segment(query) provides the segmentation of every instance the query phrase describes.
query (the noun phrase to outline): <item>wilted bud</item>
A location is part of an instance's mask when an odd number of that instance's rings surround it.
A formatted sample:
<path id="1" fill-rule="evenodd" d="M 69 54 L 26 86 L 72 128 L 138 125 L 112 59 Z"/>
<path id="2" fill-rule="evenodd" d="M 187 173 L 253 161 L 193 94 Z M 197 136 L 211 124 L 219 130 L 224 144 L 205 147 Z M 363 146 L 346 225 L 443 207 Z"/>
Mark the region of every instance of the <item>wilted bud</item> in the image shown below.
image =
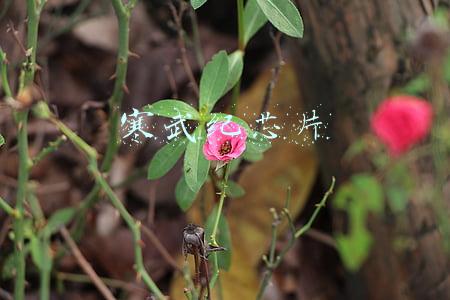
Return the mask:
<path id="1" fill-rule="evenodd" d="M 204 229 L 203 228 L 193 224 L 189 224 L 184 228 L 183 233 L 183 251 L 185 255 L 188 254 L 194 255 L 198 250 L 204 249 L 205 245 Z"/>

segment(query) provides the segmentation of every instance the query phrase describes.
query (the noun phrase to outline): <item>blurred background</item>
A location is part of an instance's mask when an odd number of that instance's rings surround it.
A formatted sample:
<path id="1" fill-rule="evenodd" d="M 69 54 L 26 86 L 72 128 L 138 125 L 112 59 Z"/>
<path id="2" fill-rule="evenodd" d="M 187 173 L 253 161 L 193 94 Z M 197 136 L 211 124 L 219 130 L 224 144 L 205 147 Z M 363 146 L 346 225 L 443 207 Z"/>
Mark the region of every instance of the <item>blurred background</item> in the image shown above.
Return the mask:
<path id="1" fill-rule="evenodd" d="M 449 166 L 450 135 L 448 83 L 450 79 L 448 1 L 427 0 L 303 1 L 297 3 L 305 25 L 304 38 L 296 39 L 281 36 L 281 54 L 285 63 L 280 65 L 277 45 L 273 40 L 276 30 L 267 23 L 247 46 L 237 114 L 251 123 L 249 116 L 260 113 L 269 83 L 276 83 L 268 108 L 283 122 L 293 122 L 289 114 L 316 111 L 326 118 L 328 139 L 302 146 L 276 139 L 262 160 L 244 168 L 238 179 L 245 192 L 227 203 L 226 210 L 232 238 L 231 268 L 220 275 L 225 300 L 254 299 L 264 267 L 261 257 L 269 251 L 272 217 L 269 208 L 283 208 L 288 185 L 293 189 L 291 211 L 297 226 L 305 224 L 330 184 L 332 176 L 337 177 L 335 192 L 361 174 L 369 174 L 378 180 L 385 195 L 374 210 L 367 203 L 376 191 L 364 185 L 365 192 L 340 205 L 333 205 L 333 197 L 306 235 L 296 240 L 267 287 L 264 299 L 450 299 L 450 278 L 448 210 L 450 201 Z M 108 99 L 113 90 L 118 42 L 118 24 L 109 0 L 48 0 L 41 15 L 37 59 L 39 67 L 35 81 L 40 93 L 60 118 L 100 153 L 104 153 L 107 142 Z M 184 31 L 188 61 L 198 81 L 204 62 L 221 49 L 230 53 L 238 47 L 236 1 L 210 1 L 195 13 L 188 5 L 181 17 L 181 29 L 176 22 L 169 3 L 178 11 L 184 6 L 178 1 L 140 0 L 132 13 L 130 28 L 130 57 L 122 112 L 128 113 L 161 99 L 184 99 L 193 104 L 197 101 L 180 55 L 179 32 Z M 187 223 L 205 224 L 204 211 L 212 206 L 211 188 L 199 195 L 200 200 L 185 214 L 175 202 L 175 186 L 181 174 L 181 162 L 163 178 L 151 182 L 146 177 L 148 162 L 162 145 L 159 141 L 146 140 L 132 145 L 122 144 L 110 170 L 109 181 L 130 212 L 149 229 L 143 233 L 144 265 L 163 292 L 175 299 L 184 299 L 179 268 L 183 265 L 182 232 Z M 131 233 L 104 195 L 100 193 L 100 200 L 83 218 L 84 227 L 76 245 L 118 299 L 147 299 L 148 294 L 133 272 L 134 253 Z M 391 159 L 370 132 L 371 115 L 383 99 L 395 93 L 408 93 L 427 99 L 434 104 L 438 132 L 423 143 L 431 146 L 419 154 L 415 152 L 400 162 Z M 86 161 L 70 143 L 63 141 L 58 150 L 44 158 L 31 170 L 31 187 L 45 217 L 66 207 L 78 207 L 95 185 L 86 169 Z M 65 241 L 57 233 L 50 242 L 55 255 L 51 277 L 51 299 L 103 299 L 72 254 L 56 255 Z M 0 0 L 0 47 L 8 55 L 10 84 L 17 87 L 18 71 L 24 59 L 23 43 L 26 32 L 26 1 Z M 0 105 L 0 131 L 7 142 L 0 150 L 0 196 L 14 204 L 18 173 L 17 132 L 10 108 L 3 101 Z M 0 299 L 11 299 L 14 283 L 14 246 L 10 235 L 11 219 L 0 210 Z M 31 157 L 61 134 L 49 123 L 31 116 L 29 123 L 29 150 Z M 30 256 L 27 260 L 27 299 L 39 299 L 39 273 Z M 281 250 L 290 235 L 284 223 L 276 247 Z M 156 133 L 165 127 L 159 118 L 145 119 Z M 231 92 L 218 104 L 217 111 L 225 111 L 231 100 Z M 344 250 L 337 241 L 346 237 L 349 246 Z M 355 224 L 355 213 L 363 222 Z M 438 155 L 440 164 L 432 163 Z M 274 82 L 274 71 L 280 74 Z"/>

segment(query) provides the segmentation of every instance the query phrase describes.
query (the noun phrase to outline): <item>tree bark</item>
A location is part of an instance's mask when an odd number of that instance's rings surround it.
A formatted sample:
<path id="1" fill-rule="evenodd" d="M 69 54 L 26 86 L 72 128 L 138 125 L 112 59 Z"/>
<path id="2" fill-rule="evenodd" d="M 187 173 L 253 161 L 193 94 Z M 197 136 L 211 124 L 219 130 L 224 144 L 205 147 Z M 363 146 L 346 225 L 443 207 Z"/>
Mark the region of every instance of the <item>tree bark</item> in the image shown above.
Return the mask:
<path id="1" fill-rule="evenodd" d="M 435 0 L 337 0 L 333 1 L 317 0 L 297 0 L 305 25 L 304 39 L 293 41 L 294 58 L 300 86 L 306 106 L 311 109 L 322 103 L 323 114 L 332 114 L 327 131 L 332 143 L 322 143 L 317 146 L 322 165 L 322 174 L 326 180 L 335 175 L 340 183 L 348 178 L 352 173 L 369 170 L 369 164 L 363 158 L 348 164 L 343 164 L 342 157 L 349 145 L 368 130 L 370 114 L 380 101 L 386 97 L 388 90 L 407 64 L 406 58 L 407 33 L 416 30 L 434 10 L 437 4 Z M 374 217 L 368 222 L 375 240 L 370 256 L 359 273 L 345 276 L 347 299 L 450 299 L 449 259 L 442 247 L 441 238 L 437 229 L 433 212 L 428 207 L 411 199 L 407 213 L 410 233 L 415 240 L 415 248 L 408 252 L 398 253 L 394 251 L 392 244 L 395 233 L 395 218 L 383 216 L 378 218 Z M 339 216 L 334 215 L 334 224 L 338 220 Z"/>

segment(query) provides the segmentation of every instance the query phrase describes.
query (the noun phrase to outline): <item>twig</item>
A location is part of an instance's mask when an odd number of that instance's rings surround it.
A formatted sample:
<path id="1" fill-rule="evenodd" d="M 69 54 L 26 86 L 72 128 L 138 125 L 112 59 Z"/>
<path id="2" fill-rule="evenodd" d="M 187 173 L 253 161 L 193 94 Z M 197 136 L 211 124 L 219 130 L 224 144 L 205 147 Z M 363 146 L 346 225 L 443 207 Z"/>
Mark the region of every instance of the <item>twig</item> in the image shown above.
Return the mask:
<path id="1" fill-rule="evenodd" d="M 170 87 L 172 91 L 172 97 L 176 99 L 177 97 L 178 99 L 178 94 L 176 82 L 171 68 L 170 65 L 166 64 L 164 67 L 164 70 L 166 74 Z"/>
<path id="2" fill-rule="evenodd" d="M 116 299 L 108 288 L 95 272 L 95 271 L 83 255 L 71 237 L 70 234 L 65 227 L 60 228 L 60 232 L 78 263 L 85 273 L 86 273 L 102 295 L 108 300 L 116 300 Z"/>
<path id="3" fill-rule="evenodd" d="M 197 82 L 195 78 L 187 56 L 187 52 L 184 40 L 183 33 L 182 21 L 182 17 L 186 8 L 185 4 L 182 2 L 180 2 L 180 9 L 178 13 L 173 3 L 169 3 L 169 8 L 171 12 L 177 29 L 178 39 L 178 46 L 180 50 L 182 63 L 196 97 L 199 97 L 199 88 Z"/>
<path id="4" fill-rule="evenodd" d="M 64 135 L 59 137 L 56 140 L 49 142 L 48 146 L 42 149 L 32 160 L 32 166 L 36 165 L 37 164 L 48 155 L 54 152 L 59 148 L 62 143 L 63 142 L 67 140 L 65 136 Z"/>
<path id="5" fill-rule="evenodd" d="M 176 270 L 180 272 L 182 272 L 182 270 L 177 264 L 175 260 L 170 254 L 168 251 L 160 241 L 155 234 L 151 229 L 144 225 L 141 225 L 142 232 L 148 237 L 153 245 L 156 249 L 166 261 L 169 265 L 170 265 Z"/>
<path id="6" fill-rule="evenodd" d="M 285 64 L 282 56 L 280 44 L 281 35 L 280 31 L 275 34 L 271 34 L 271 36 L 277 56 L 277 64 L 272 70 L 272 75 L 270 80 L 266 88 L 263 100 L 260 111 L 260 115 L 267 111 L 270 102 L 273 94 L 273 91 L 279 78 L 280 70 L 281 72 L 281 67 Z M 233 175 L 233 179 L 237 182 L 244 171 L 250 164 L 247 160 L 242 160 L 237 170 Z M 259 132 L 262 128 L 262 123 L 257 123 L 256 126 L 255 131 Z"/>
<path id="7" fill-rule="evenodd" d="M 126 282 L 120 280 L 102 277 L 99 277 L 106 285 L 111 287 L 129 291 L 131 292 L 133 291 L 146 292 L 146 290 L 139 286 L 135 284 Z M 89 276 L 82 274 L 77 274 L 62 272 L 56 272 L 56 278 L 62 280 L 83 283 L 88 283 L 92 282 Z"/>
<path id="8" fill-rule="evenodd" d="M 195 11 L 192 6 L 189 6 L 189 14 L 191 21 L 194 46 L 197 62 L 200 68 L 203 68 L 204 64 L 204 58 L 200 39 L 198 23 L 197 18 Z"/>
<path id="9" fill-rule="evenodd" d="M 0 198 L 0 209 L 1 209 L 7 213 L 10 216 L 14 218 L 18 218 L 20 216 L 17 210 L 12 207 L 1 197 Z"/>
<path id="10" fill-rule="evenodd" d="M 7 300 L 13 300 L 13 298 L 11 294 L 4 290 L 0 288 L 0 299 Z"/>
<path id="11" fill-rule="evenodd" d="M 266 266 L 263 277 L 261 280 L 259 291 L 256 299 L 261 300 L 265 290 L 272 276 L 273 272 L 280 264 L 288 252 L 294 245 L 296 240 L 310 229 L 318 214 L 325 205 L 328 198 L 333 192 L 336 178 L 332 177 L 331 185 L 321 200 L 316 206 L 316 208 L 313 213 L 308 222 L 298 230 L 294 226 L 293 222 L 288 209 L 288 205 L 290 201 L 290 190 L 289 188 L 285 207 L 282 212 L 282 216 L 286 216 L 290 230 L 291 236 L 288 242 L 278 255 L 275 256 L 275 246 L 277 239 L 277 228 L 280 222 L 280 217 L 273 208 L 272 212 L 274 215 L 274 221 L 272 224 L 272 235 L 269 258 L 267 256 L 263 256 L 263 261 L 265 262 Z"/>

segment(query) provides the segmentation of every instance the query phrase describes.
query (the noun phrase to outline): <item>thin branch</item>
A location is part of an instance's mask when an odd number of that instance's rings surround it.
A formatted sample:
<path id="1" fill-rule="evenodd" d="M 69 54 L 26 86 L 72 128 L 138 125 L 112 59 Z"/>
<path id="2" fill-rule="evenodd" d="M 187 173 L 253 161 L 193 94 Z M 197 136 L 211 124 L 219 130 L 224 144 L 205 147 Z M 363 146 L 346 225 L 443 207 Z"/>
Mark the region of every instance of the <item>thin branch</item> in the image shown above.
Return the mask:
<path id="1" fill-rule="evenodd" d="M 105 284 L 96 273 L 90 264 L 83 255 L 71 237 L 70 234 L 65 227 L 60 228 L 60 232 L 78 263 L 85 273 L 88 275 L 92 282 L 97 288 L 102 295 L 108 300 L 116 300 L 116 299 L 108 288 Z"/>
<path id="2" fill-rule="evenodd" d="M 120 215 L 127 225 L 133 234 L 135 257 L 135 268 L 137 273 L 138 279 L 142 279 L 147 286 L 153 293 L 158 300 L 164 300 L 166 299 L 160 290 L 147 272 L 144 265 L 142 250 L 142 243 L 140 230 L 141 224 L 138 220 L 137 222 L 128 211 L 109 185 L 101 173 L 97 165 L 97 152 L 63 123 L 55 118 L 51 113 L 47 106 L 47 116 L 43 116 L 52 122 L 62 133 L 66 135 L 69 140 L 85 155 L 89 162 L 88 167 L 89 172 L 93 175 L 97 184 L 106 194 L 115 208 L 117 209 Z M 44 102 L 43 105 L 47 105 Z"/>
<path id="3" fill-rule="evenodd" d="M 180 272 L 182 272 L 182 270 L 177 264 L 174 258 L 172 257 L 168 251 L 160 241 L 152 230 L 146 226 L 141 224 L 141 229 L 144 234 L 148 237 L 153 245 L 156 249 L 166 261 L 169 265 L 170 265 L 176 270 Z"/>
<path id="4" fill-rule="evenodd" d="M 176 27 L 178 35 L 178 46 L 180 50 L 182 63 L 186 73 L 188 77 L 193 90 L 195 93 L 196 97 L 199 97 L 199 88 L 197 82 L 195 78 L 187 56 L 187 52 L 184 39 L 184 33 L 182 25 L 182 17 L 186 8 L 183 2 L 180 2 L 180 8 L 178 13 L 172 2 L 168 4 L 174 20 Z"/>
<path id="5" fill-rule="evenodd" d="M 146 290 L 139 286 L 135 284 L 126 282 L 120 280 L 102 277 L 98 277 L 107 285 L 113 288 L 117 288 L 131 292 L 135 291 L 142 292 L 146 292 Z M 90 283 L 92 282 L 89 276 L 82 274 L 77 274 L 62 272 L 56 272 L 56 279 L 62 280 L 83 283 Z"/>
<path id="6" fill-rule="evenodd" d="M 332 176 L 332 181 L 330 186 L 319 203 L 317 205 L 312 215 L 307 223 L 299 229 L 295 229 L 294 225 L 287 206 L 290 201 L 290 193 L 288 190 L 288 194 L 285 207 L 282 212 L 282 215 L 286 217 L 289 225 L 291 236 L 285 246 L 276 257 L 273 253 L 277 239 L 277 227 L 280 221 L 278 215 L 274 212 L 274 222 L 272 228 L 272 236 L 270 249 L 271 249 L 269 258 L 263 255 L 263 261 L 265 262 L 266 266 L 257 296 L 257 300 L 261 299 L 274 271 L 280 264 L 290 249 L 294 246 L 296 239 L 308 232 L 320 211 L 325 205 L 328 198 L 333 192 L 335 184 L 335 178 Z"/>

